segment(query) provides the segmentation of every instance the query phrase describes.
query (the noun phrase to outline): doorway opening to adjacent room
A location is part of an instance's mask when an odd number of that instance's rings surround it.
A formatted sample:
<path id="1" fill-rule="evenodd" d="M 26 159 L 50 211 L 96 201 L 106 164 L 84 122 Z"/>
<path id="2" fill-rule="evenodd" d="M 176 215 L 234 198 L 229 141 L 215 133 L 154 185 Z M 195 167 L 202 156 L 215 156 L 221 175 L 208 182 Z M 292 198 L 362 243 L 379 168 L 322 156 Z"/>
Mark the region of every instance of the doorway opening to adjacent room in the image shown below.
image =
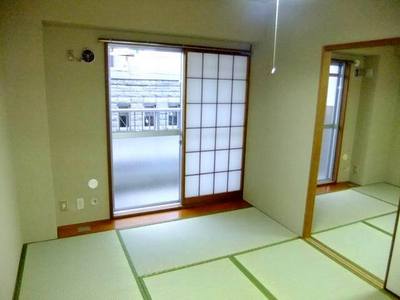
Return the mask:
<path id="1" fill-rule="evenodd" d="M 112 194 L 112 215 L 117 216 L 170 208 L 180 206 L 181 201 L 182 129 L 183 61 L 183 50 L 178 48 L 159 48 L 150 46 L 109 43 L 106 48 L 107 63 L 108 115 L 111 182 L 110 187 Z"/>
<path id="2" fill-rule="evenodd" d="M 322 60 L 312 156 L 303 233 L 303 237 L 320 250 L 377 287 L 393 290 L 388 280 L 390 264 L 398 220 L 400 192 L 400 124 L 399 120 L 400 102 L 399 93 L 400 73 L 399 38 L 326 46 L 322 50 Z M 343 122 L 333 122 L 335 128 L 342 128 L 343 134 L 341 149 L 337 156 L 338 162 L 337 181 L 324 191 L 318 186 L 324 148 L 324 142 L 327 120 L 335 120 L 330 110 L 341 111 L 327 106 L 327 99 L 339 93 L 337 91 L 348 94 L 345 105 L 342 101 L 342 110 L 346 120 L 344 129 Z M 349 79 L 342 84 L 332 82 L 332 68 L 338 59 L 344 60 L 347 64 L 348 72 L 340 70 L 340 64 L 335 74 L 343 73 Z"/>
<path id="3" fill-rule="evenodd" d="M 318 176 L 318 185 L 336 182 L 337 178 L 339 158 L 343 133 L 345 112 L 348 87 L 349 70 L 348 63 L 343 60 L 332 60 L 329 69 L 329 73 L 328 90 L 326 100 L 326 105 L 322 143 L 319 167 Z"/>

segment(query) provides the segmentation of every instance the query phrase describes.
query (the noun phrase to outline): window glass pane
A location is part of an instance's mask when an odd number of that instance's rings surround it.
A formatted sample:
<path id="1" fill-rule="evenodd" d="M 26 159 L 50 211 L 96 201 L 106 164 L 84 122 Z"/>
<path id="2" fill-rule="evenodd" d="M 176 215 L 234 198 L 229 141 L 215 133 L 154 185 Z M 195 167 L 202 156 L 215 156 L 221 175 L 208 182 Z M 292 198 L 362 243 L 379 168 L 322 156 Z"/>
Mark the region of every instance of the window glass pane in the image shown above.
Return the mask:
<path id="1" fill-rule="evenodd" d="M 217 126 L 221 127 L 222 126 L 230 126 L 230 113 L 231 105 L 229 104 L 218 104 L 217 121 Z"/>
<path id="2" fill-rule="evenodd" d="M 208 151 L 210 152 L 201 152 L 201 173 L 207 173 L 214 172 L 214 152 Z"/>
<path id="3" fill-rule="evenodd" d="M 230 150 L 229 163 L 229 170 L 236 170 L 241 169 L 242 161 L 242 149 L 233 149 L 235 150 Z"/>
<path id="4" fill-rule="evenodd" d="M 245 56 L 235 56 L 234 61 L 234 78 L 237 79 L 246 79 L 247 71 L 247 57 Z"/>
<path id="5" fill-rule="evenodd" d="M 232 81 L 230 80 L 218 80 L 218 103 L 231 103 L 232 85 Z"/>
<path id="6" fill-rule="evenodd" d="M 222 193 L 227 191 L 227 172 L 223 172 L 221 173 L 215 173 L 214 180 L 214 193 Z"/>
<path id="7" fill-rule="evenodd" d="M 207 79 L 205 80 L 203 80 L 203 97 L 202 101 L 206 103 L 216 103 L 217 101 L 217 80 L 213 80 Z"/>
<path id="8" fill-rule="evenodd" d="M 204 175 L 200 175 L 200 195 L 204 195 L 213 194 L 213 180 L 214 174 L 202 174 Z"/>
<path id="9" fill-rule="evenodd" d="M 330 66 L 329 73 L 334 74 L 338 74 L 339 72 L 339 65 L 335 64 L 331 64 Z"/>
<path id="10" fill-rule="evenodd" d="M 198 78 L 202 77 L 202 53 L 190 52 L 188 54 L 187 72 L 187 76 L 190 77 L 198 77 Z"/>
<path id="11" fill-rule="evenodd" d="M 245 109 L 245 105 L 243 104 L 233 104 L 232 107 L 232 113 L 231 126 L 243 126 L 244 124 Z"/>
<path id="12" fill-rule="evenodd" d="M 218 66 L 218 54 L 211 54 L 207 53 L 205 54 L 204 55 L 204 66 L 203 77 L 206 78 L 217 78 Z"/>
<path id="13" fill-rule="evenodd" d="M 187 102 L 190 103 L 200 103 L 201 101 L 201 79 L 188 79 L 187 84 Z"/>
<path id="14" fill-rule="evenodd" d="M 228 128 L 217 128 L 217 134 L 216 145 L 216 149 L 228 149 L 229 147 L 229 133 L 230 129 Z"/>
<path id="15" fill-rule="evenodd" d="M 199 194 L 199 176 L 197 175 L 195 176 L 186 176 L 185 179 L 185 197 L 189 197 L 198 196 Z"/>
<path id="16" fill-rule="evenodd" d="M 203 104 L 202 107 L 202 127 L 215 127 L 216 125 L 216 105 L 214 104 Z"/>
<path id="17" fill-rule="evenodd" d="M 232 127 L 231 130 L 231 135 L 230 148 L 241 148 L 243 145 L 243 141 L 244 127 Z"/>
<path id="18" fill-rule="evenodd" d="M 186 169 L 185 173 L 186 175 L 197 174 L 199 173 L 199 152 L 194 152 L 196 153 L 186 153 L 186 161 L 185 165 Z"/>
<path id="19" fill-rule="evenodd" d="M 199 151 L 200 149 L 200 129 L 187 129 L 186 132 L 186 151 Z"/>
<path id="20" fill-rule="evenodd" d="M 233 65 L 233 56 L 229 55 L 220 55 L 219 62 L 219 78 L 222 79 L 232 79 Z"/>
<path id="21" fill-rule="evenodd" d="M 223 150 L 221 151 L 216 151 L 215 166 L 215 171 L 218 172 L 223 171 L 227 171 L 228 169 L 228 150 Z"/>
<path id="22" fill-rule="evenodd" d="M 318 177 L 318 181 L 330 182 L 334 180 L 334 173 L 336 153 L 337 140 L 341 108 L 343 97 L 343 88 L 345 80 L 344 73 L 346 66 L 345 62 L 335 61 L 331 63 L 330 69 L 330 73 L 334 73 L 338 74 L 329 76 L 326 104 L 324 126 L 319 168 Z"/>
<path id="23" fill-rule="evenodd" d="M 334 160 L 335 156 L 333 151 L 336 147 L 337 133 L 337 129 L 327 128 L 323 130 L 323 137 L 321 149 L 320 166 L 319 164 L 318 180 L 320 181 L 331 180 L 332 178 L 334 164 Z"/>
<path id="24" fill-rule="evenodd" d="M 228 189 L 228 191 L 239 191 L 241 186 L 241 171 L 232 171 L 234 172 L 229 172 Z"/>
<path id="25" fill-rule="evenodd" d="M 233 91 L 232 102 L 237 103 L 245 103 L 246 99 L 245 100 L 246 92 L 246 81 L 242 81 L 234 80 L 233 83 Z"/>
<path id="26" fill-rule="evenodd" d="M 215 128 L 204 128 L 200 131 L 202 131 L 201 136 L 201 150 L 214 150 L 215 146 Z"/>
<path id="27" fill-rule="evenodd" d="M 186 120 L 188 129 L 189 128 L 194 127 L 200 127 L 200 119 L 201 115 L 200 113 L 201 105 L 199 104 L 188 104 L 187 107 L 187 120 Z"/>
<path id="28" fill-rule="evenodd" d="M 329 77 L 327 98 L 325 116 L 325 124 L 332 124 L 334 121 L 335 108 L 336 103 L 337 91 L 338 77 Z"/>

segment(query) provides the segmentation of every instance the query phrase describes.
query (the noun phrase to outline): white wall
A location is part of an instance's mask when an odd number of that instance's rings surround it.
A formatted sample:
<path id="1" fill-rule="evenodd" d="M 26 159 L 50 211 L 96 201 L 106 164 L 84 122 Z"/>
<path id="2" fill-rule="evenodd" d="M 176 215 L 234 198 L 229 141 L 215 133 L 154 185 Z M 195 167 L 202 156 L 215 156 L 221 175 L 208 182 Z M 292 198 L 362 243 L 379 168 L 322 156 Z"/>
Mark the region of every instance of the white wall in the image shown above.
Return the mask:
<path id="1" fill-rule="evenodd" d="M 33 241 L 47 239 L 56 237 L 54 196 L 50 156 L 46 99 L 41 22 L 38 16 L 39 12 L 32 2 L 14 1 L 2 2 L 6 16 L 3 25 L 5 43 L 4 44 L 4 52 L 5 84 L 8 90 L 6 102 L 10 120 L 10 140 L 15 162 L 16 178 L 18 186 L 17 195 L 20 208 L 23 236 L 25 241 Z"/>
<path id="2" fill-rule="evenodd" d="M 400 36 L 400 6 L 398 1 L 352 0 L 323 1 L 309 0 L 304 1 L 282 0 L 281 5 L 276 76 L 268 75 L 271 59 L 271 31 L 267 40 L 255 44 L 252 62 L 249 115 L 249 123 L 247 145 L 244 198 L 299 234 L 302 232 L 308 180 L 319 77 L 321 50 L 322 45 Z M 272 18 L 268 24 L 272 25 Z"/>
<path id="3" fill-rule="evenodd" d="M 378 182 L 386 182 L 394 184 L 398 184 L 396 181 L 400 173 L 400 167 L 397 156 L 400 156 L 400 152 L 397 144 L 396 137 L 399 133 L 398 117 L 396 113 L 399 103 L 400 77 L 400 58 L 395 55 L 393 47 L 375 48 L 376 55 L 366 57 L 365 62 L 365 68 L 373 71 L 373 77 L 367 76 L 363 77 L 361 86 L 360 101 L 352 161 L 353 169 L 350 178 L 352 182 L 363 185 Z"/>
<path id="4" fill-rule="evenodd" d="M 0 299 L 11 299 L 14 288 L 14 283 L 16 278 L 18 263 L 22 245 L 22 237 L 16 191 L 16 185 L 13 162 L 13 156 L 9 141 L 10 135 L 6 103 L 7 88 L 5 84 L 4 59 L 5 59 L 3 46 L 5 43 L 3 36 L 3 27 L 4 15 L 0 12 Z"/>
<path id="5" fill-rule="evenodd" d="M 266 30 L 265 24 L 268 13 L 266 3 L 271 0 L 254 1 L 232 0 L 203 0 L 199 1 L 185 0 L 98 0 L 94 3 L 90 0 L 40 0 L 40 8 L 43 20 L 99 27 L 103 29 L 109 29 L 175 35 L 182 35 L 192 37 L 200 37 L 240 41 L 252 41 L 259 40 L 264 34 Z"/>
<path id="6" fill-rule="evenodd" d="M 0 299 L 11 299 L 14 287 L 22 245 L 22 235 L 17 201 L 14 171 L 12 164 L 12 155 L 9 143 L 9 133 L 7 129 L 4 100 L 2 93 L 3 86 L 0 81 L 0 166 L 0 189 L 1 193 L 0 200 L 0 285 Z"/>
<path id="7" fill-rule="evenodd" d="M 388 156 L 387 171 L 386 178 L 387 182 L 391 183 L 395 185 L 400 186 L 400 80 L 398 84 L 397 103 L 396 107 L 394 110 L 394 115 L 395 115 L 394 119 L 392 133 L 391 138 L 391 148 L 390 152 Z"/>

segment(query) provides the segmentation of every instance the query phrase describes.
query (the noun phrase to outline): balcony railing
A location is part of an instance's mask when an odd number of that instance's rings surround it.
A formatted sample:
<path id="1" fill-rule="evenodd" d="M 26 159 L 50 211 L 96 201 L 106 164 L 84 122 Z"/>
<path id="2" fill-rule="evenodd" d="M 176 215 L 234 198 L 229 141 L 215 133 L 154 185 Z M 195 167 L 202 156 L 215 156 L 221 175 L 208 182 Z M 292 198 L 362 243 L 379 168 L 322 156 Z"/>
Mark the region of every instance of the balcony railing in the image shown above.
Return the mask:
<path id="1" fill-rule="evenodd" d="M 112 132 L 135 132 L 158 131 L 179 130 L 181 127 L 181 108 L 144 108 L 138 109 L 111 109 L 112 125 Z"/>

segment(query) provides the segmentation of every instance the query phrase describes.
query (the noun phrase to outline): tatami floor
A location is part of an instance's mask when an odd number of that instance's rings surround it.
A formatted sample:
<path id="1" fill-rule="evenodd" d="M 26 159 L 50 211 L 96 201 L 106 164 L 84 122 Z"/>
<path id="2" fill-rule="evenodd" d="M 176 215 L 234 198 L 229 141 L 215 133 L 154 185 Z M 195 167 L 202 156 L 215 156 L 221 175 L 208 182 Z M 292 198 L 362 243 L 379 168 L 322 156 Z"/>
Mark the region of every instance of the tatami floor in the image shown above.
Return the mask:
<path id="1" fill-rule="evenodd" d="M 313 237 L 323 244 L 346 258 L 380 280 L 384 281 L 387 267 L 397 211 L 400 197 L 400 187 L 385 183 L 378 183 L 357 187 L 337 192 L 323 194 L 316 196 L 316 202 L 313 226 Z"/>
<path id="2" fill-rule="evenodd" d="M 375 288 L 320 252 L 315 248 L 275 221 L 255 208 L 251 207 L 233 211 L 139 227 L 91 234 L 31 244 L 27 246 L 20 274 L 18 287 L 19 299 L 237 299 L 389 299 L 385 293 Z"/>

